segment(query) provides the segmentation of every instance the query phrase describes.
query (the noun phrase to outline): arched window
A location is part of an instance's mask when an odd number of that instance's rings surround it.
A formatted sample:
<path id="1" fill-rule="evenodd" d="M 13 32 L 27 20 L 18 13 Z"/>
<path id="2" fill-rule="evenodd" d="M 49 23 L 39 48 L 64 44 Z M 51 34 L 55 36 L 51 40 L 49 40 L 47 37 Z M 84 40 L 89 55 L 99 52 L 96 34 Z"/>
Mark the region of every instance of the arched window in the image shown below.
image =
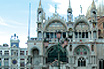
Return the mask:
<path id="1" fill-rule="evenodd" d="M 86 60 L 82 57 L 78 59 L 78 66 L 81 67 L 86 66 Z"/>
<path id="2" fill-rule="evenodd" d="M 77 47 L 74 51 L 74 55 L 88 55 L 89 51 L 87 48 L 88 47 L 82 46 Z"/>

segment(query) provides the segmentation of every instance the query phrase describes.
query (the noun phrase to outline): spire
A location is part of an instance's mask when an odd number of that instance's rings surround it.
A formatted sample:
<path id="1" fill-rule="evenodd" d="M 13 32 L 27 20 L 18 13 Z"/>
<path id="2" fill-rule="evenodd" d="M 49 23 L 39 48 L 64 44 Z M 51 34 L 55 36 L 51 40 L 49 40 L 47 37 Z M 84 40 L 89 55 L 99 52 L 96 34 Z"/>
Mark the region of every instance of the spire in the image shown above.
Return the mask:
<path id="1" fill-rule="evenodd" d="M 41 4 L 41 0 L 40 0 L 39 4 L 39 8 L 42 8 Z"/>
<path id="2" fill-rule="evenodd" d="M 69 8 L 71 8 L 71 5 L 70 0 L 69 1 Z"/>
<path id="3" fill-rule="evenodd" d="M 71 3 L 70 0 L 69 1 L 69 6 L 67 11 L 68 13 L 72 13 Z"/>
<path id="4" fill-rule="evenodd" d="M 94 9 L 96 9 L 95 1 L 93 0 L 92 5 L 91 3 L 91 8 Z"/>

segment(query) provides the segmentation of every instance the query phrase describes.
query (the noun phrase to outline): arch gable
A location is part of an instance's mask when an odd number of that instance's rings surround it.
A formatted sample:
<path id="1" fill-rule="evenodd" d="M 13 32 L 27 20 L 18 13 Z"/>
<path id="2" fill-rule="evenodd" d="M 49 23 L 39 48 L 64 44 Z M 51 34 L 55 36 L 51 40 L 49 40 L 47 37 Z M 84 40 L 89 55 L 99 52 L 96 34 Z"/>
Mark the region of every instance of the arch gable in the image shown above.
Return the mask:
<path id="1" fill-rule="evenodd" d="M 88 26 L 90 30 L 90 26 L 88 21 L 83 15 L 82 17 L 80 16 L 79 18 L 75 20 L 75 23 L 73 27 L 74 27 L 74 30 L 78 24 L 81 23 L 86 23 Z"/>
<path id="2" fill-rule="evenodd" d="M 65 24 L 66 22 L 64 20 L 57 18 L 53 19 L 50 19 L 46 24 L 44 28 L 45 31 L 49 25 L 53 22 L 60 22 L 65 28 L 67 31 L 67 25 Z"/>

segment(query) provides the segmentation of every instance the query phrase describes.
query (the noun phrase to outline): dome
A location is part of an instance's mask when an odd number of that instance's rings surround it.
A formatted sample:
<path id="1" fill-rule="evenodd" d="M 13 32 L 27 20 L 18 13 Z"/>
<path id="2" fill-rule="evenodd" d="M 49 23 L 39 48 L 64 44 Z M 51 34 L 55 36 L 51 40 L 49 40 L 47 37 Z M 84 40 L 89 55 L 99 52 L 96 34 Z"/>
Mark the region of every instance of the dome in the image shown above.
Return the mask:
<path id="1" fill-rule="evenodd" d="M 104 12 L 102 11 L 104 11 L 104 7 L 103 0 L 101 0 L 94 2 L 94 0 L 93 0 L 92 4 L 89 6 L 87 10 L 86 17 L 89 18 L 91 14 L 91 10 L 94 9 L 98 10 L 97 11 L 97 16 L 104 16 Z M 96 4 L 96 5 L 95 6 L 95 4 Z"/>

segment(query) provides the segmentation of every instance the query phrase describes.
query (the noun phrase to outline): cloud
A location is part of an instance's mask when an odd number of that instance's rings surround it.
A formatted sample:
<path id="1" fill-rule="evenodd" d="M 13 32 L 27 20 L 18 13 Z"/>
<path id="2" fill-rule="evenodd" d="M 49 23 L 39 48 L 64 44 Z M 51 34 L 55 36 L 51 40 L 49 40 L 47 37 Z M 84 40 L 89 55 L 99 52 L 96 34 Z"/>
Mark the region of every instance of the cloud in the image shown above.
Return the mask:
<path id="1" fill-rule="evenodd" d="M 18 25 L 22 25 L 24 24 L 13 20 L 6 20 L 6 22 L 11 24 L 14 25 L 12 24 Z"/>
<path id="2" fill-rule="evenodd" d="M 49 12 L 54 13 L 55 12 L 55 8 L 51 5 L 49 3 L 50 9 L 49 7 Z"/>
<path id="3" fill-rule="evenodd" d="M 80 5 L 82 6 L 82 10 L 83 14 L 86 14 L 87 10 L 87 9 L 92 2 L 91 0 L 71 0 L 71 5 L 73 12 L 73 13 L 74 16 L 78 16 L 81 12 Z M 57 12 L 62 15 L 67 15 L 67 11 L 69 4 L 69 0 L 53 0 L 51 1 L 56 3 L 58 8 L 57 7 Z M 49 12 L 53 13 L 55 11 L 54 6 L 50 5 L 48 6 L 50 6 L 49 11 Z"/>
<path id="4" fill-rule="evenodd" d="M 7 26 L 8 24 L 7 25 L 2 17 L 0 17 L 0 25 L 2 25 Z"/>
<path id="5" fill-rule="evenodd" d="M 14 28 L 16 28 L 18 26 L 24 25 L 24 24 L 13 20 L 3 19 L 1 16 L 0 19 L 0 26 L 4 27 L 3 26 Z"/>

